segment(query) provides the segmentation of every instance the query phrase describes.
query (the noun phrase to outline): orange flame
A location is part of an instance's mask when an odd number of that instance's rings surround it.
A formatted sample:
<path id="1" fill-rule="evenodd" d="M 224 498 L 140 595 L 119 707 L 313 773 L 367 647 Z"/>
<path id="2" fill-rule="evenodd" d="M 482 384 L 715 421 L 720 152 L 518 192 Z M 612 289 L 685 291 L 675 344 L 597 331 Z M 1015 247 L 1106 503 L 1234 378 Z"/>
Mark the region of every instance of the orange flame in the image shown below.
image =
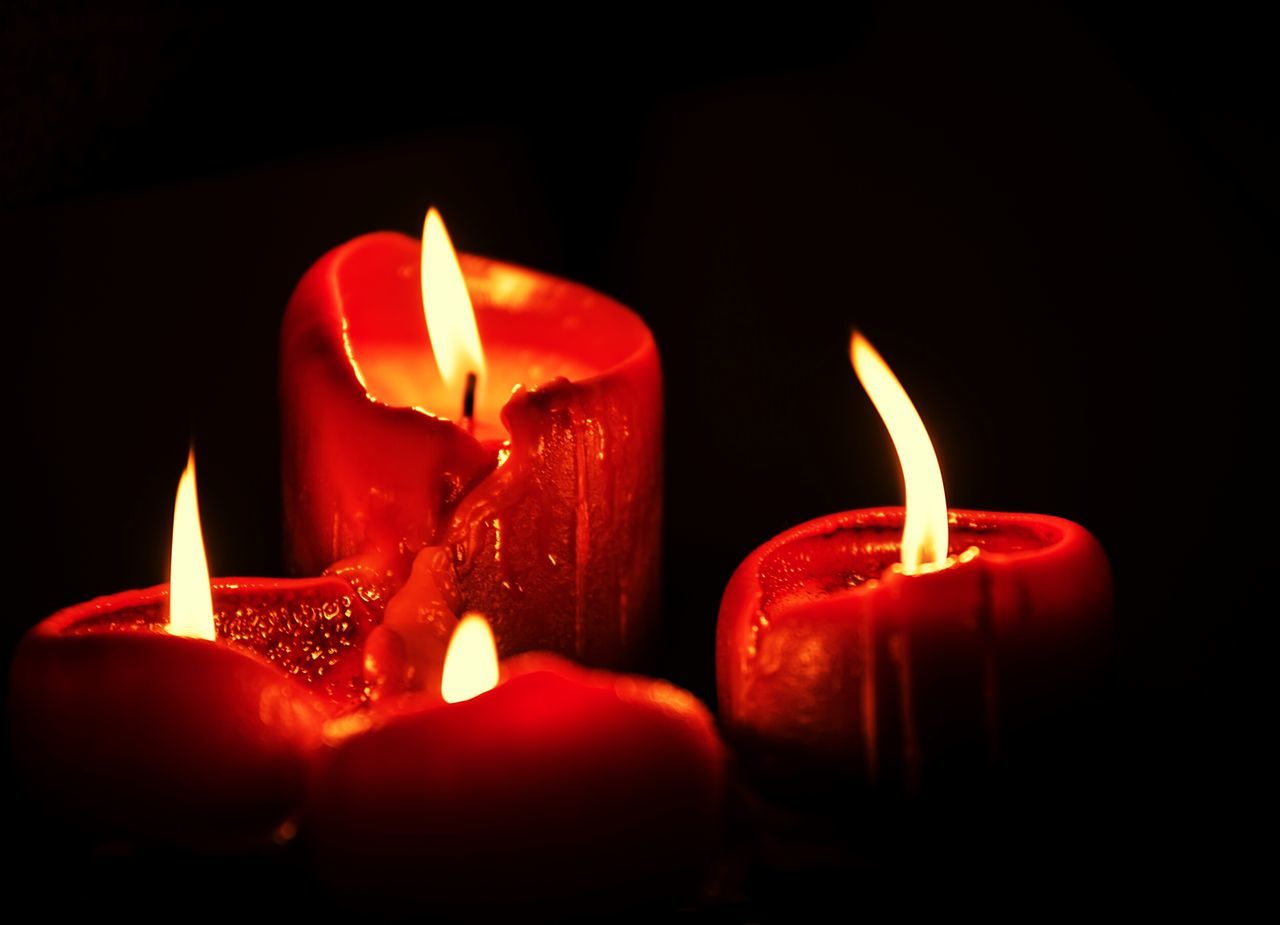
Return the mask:
<path id="1" fill-rule="evenodd" d="M 905 519 L 902 543 L 902 569 L 908 575 L 942 566 L 946 562 L 948 547 L 948 519 L 944 487 L 936 454 L 922 420 L 903 387 L 880 355 L 861 334 L 855 331 L 850 341 L 850 356 L 855 372 L 888 429 L 899 458 L 905 484 Z"/>
<path id="2" fill-rule="evenodd" d="M 194 455 L 192 449 L 176 491 L 171 555 L 169 614 L 168 632 L 175 635 L 212 640 L 216 638 L 210 581 L 198 507 Z"/>
<path id="3" fill-rule="evenodd" d="M 473 307 L 455 250 L 438 211 L 434 207 L 429 209 L 424 222 L 421 258 L 421 282 L 423 306 L 430 342 L 441 377 L 447 387 L 459 395 L 463 395 L 469 373 L 477 377 L 476 395 L 482 394 L 481 388 L 486 370 L 486 366 Z"/>
<path id="4" fill-rule="evenodd" d="M 455 703 L 471 699 L 496 687 L 499 679 L 499 664 L 494 636 L 486 617 L 477 613 L 467 613 L 459 623 L 452 636 L 447 650 L 442 672 L 441 695 L 446 702 Z"/>

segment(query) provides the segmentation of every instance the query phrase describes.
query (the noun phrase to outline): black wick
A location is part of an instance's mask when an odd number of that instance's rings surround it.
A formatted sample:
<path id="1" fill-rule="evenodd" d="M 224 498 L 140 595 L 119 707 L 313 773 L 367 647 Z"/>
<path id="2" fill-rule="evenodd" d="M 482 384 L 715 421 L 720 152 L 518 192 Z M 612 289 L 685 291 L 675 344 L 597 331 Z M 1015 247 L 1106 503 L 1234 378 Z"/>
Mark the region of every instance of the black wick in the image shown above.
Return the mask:
<path id="1" fill-rule="evenodd" d="M 462 407 L 462 423 L 468 433 L 474 434 L 474 415 L 476 391 L 478 378 L 476 373 L 470 371 L 467 375 Z"/>

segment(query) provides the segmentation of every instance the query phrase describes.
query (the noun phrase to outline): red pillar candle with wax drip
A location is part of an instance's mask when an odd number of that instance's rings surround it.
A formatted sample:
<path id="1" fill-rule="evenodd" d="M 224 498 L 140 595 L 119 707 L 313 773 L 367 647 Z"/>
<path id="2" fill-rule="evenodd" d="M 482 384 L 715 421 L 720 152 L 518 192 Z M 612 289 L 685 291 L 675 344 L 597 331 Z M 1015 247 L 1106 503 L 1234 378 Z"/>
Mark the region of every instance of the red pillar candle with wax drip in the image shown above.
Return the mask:
<path id="1" fill-rule="evenodd" d="M 361 651 L 374 617 L 345 582 L 332 577 L 297 580 L 223 579 L 210 584 L 196 505 L 194 464 L 190 459 L 177 493 L 170 585 L 112 595 L 62 610 L 33 628 L 19 644 L 10 674 L 10 712 L 16 762 L 39 793 L 76 822 L 99 834 L 177 841 L 201 847 L 232 847 L 269 840 L 301 805 L 310 764 L 325 720 L 354 707 L 362 698 Z"/>
<path id="2" fill-rule="evenodd" d="M 283 408 L 286 533 L 291 564 L 301 574 L 343 574 L 376 606 L 382 606 L 407 578 L 416 553 L 432 543 L 450 551 L 462 604 L 490 614 L 502 652 L 547 648 L 605 667 L 633 664 L 649 645 L 656 619 L 661 503 L 661 375 L 655 342 L 640 318 L 616 302 L 577 284 L 488 259 L 454 253 L 435 211 L 428 214 L 422 243 L 394 232 L 364 235 L 330 252 L 306 273 L 289 303 L 282 329 L 281 390 Z"/>
<path id="3" fill-rule="evenodd" d="M 720 607 L 717 648 L 719 697 L 724 726 L 763 783 L 816 773 L 910 792 L 953 773 L 961 777 L 986 766 L 999 754 L 1002 739 L 1057 712 L 1096 684 L 1109 644 L 1113 592 L 1107 558 L 1098 543 L 1083 527 L 1057 517 L 946 509 L 940 470 L 924 426 L 897 379 L 867 342 L 855 333 L 850 354 L 858 375 L 884 419 L 903 465 L 906 508 L 856 510 L 817 519 L 788 530 L 752 553 L 733 574 Z"/>
<path id="4" fill-rule="evenodd" d="M 704 880 L 714 856 L 723 795 L 723 749 L 708 711 L 691 695 L 662 681 L 585 669 L 555 655 L 529 652 L 499 664 L 487 620 L 473 613 L 457 623 L 436 686 L 380 703 L 376 710 L 333 721 L 326 729 L 332 748 L 320 766 L 306 818 L 315 856 L 330 880 L 359 895 L 362 909 L 374 912 L 422 908 L 479 915 L 502 907 L 545 915 L 591 901 L 595 916 L 633 912 L 636 906 L 690 897 Z M 600 902 L 617 904 L 611 914 Z"/>

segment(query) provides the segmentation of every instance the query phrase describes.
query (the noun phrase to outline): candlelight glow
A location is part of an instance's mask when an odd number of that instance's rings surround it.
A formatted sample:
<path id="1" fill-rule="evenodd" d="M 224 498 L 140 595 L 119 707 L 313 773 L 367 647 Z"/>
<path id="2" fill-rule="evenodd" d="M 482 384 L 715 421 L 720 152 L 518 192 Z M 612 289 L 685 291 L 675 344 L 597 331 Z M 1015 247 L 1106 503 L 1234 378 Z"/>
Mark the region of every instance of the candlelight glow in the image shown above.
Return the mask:
<path id="1" fill-rule="evenodd" d="M 478 386 L 483 383 L 486 367 L 471 299 L 454 249 L 444 224 L 437 210 L 433 207 L 428 211 L 424 224 L 421 257 L 421 282 L 423 305 L 431 345 L 441 377 L 447 387 L 461 397 L 466 388 L 468 374 L 475 374 Z M 482 394 L 477 386 L 476 395 Z"/>
<path id="2" fill-rule="evenodd" d="M 495 641 L 487 619 L 478 613 L 469 613 L 460 621 L 451 638 L 444 661 L 441 684 L 442 698 L 450 704 L 471 699 L 497 686 L 499 678 L 499 665 Z"/>
<path id="3" fill-rule="evenodd" d="M 902 568 L 907 575 L 943 565 L 947 559 L 948 541 L 948 518 L 944 488 L 937 457 L 921 418 L 899 381 L 878 353 L 860 333 L 854 331 L 850 345 L 850 355 L 855 372 L 888 429 L 899 459 L 905 481 L 905 519 L 902 543 Z"/>
<path id="4" fill-rule="evenodd" d="M 175 635 L 214 640 L 216 636 L 209 574 L 198 509 L 194 456 L 192 449 L 178 485 L 175 501 L 171 555 L 169 613 L 168 632 Z"/>

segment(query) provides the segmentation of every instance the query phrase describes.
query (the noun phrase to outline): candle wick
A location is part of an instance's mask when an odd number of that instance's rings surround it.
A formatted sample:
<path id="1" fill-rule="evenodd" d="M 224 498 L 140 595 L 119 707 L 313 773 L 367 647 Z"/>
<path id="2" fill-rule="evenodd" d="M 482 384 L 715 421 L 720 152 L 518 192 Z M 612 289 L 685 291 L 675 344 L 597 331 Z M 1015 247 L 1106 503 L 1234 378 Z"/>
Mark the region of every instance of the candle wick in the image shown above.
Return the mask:
<path id="1" fill-rule="evenodd" d="M 474 417 L 476 390 L 478 378 L 476 372 L 469 372 L 467 375 L 462 407 L 462 423 L 468 433 L 474 434 Z"/>

